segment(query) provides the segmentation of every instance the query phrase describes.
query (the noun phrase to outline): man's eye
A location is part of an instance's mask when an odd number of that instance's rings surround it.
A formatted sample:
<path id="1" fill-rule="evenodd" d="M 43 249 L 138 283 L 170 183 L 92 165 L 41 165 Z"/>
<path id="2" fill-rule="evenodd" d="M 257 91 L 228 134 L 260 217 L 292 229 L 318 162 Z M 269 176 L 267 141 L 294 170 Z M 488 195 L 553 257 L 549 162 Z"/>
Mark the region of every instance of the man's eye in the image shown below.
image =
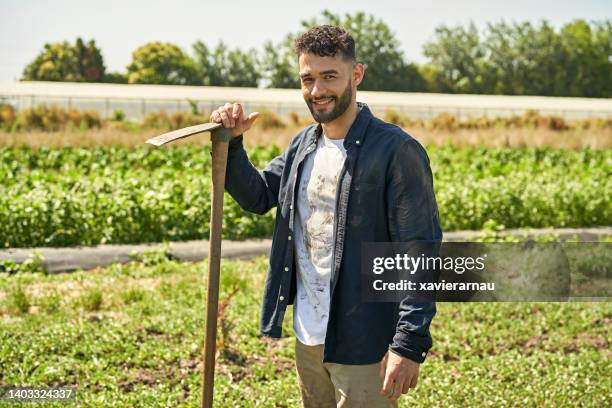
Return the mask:
<path id="1" fill-rule="evenodd" d="M 332 75 L 327 75 L 326 74 L 325 79 L 333 79 L 336 77 Z"/>
<path id="2" fill-rule="evenodd" d="M 303 84 L 304 83 L 308 83 L 312 82 L 312 79 L 308 78 L 304 79 L 302 79 Z"/>

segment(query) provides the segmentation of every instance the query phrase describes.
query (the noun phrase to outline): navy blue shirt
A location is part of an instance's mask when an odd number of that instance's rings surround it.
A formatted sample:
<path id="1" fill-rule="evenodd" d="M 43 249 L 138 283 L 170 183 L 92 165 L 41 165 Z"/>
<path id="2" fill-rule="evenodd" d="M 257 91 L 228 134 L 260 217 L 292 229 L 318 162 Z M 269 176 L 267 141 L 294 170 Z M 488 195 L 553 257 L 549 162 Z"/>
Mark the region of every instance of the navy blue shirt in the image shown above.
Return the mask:
<path id="1" fill-rule="evenodd" d="M 324 348 L 324 361 L 342 364 L 370 364 L 379 362 L 389 349 L 416 362 L 423 362 L 432 344 L 429 327 L 436 312 L 435 303 L 412 303 L 407 300 L 397 303 L 363 302 L 361 298 L 361 245 L 365 242 L 408 242 L 416 240 L 441 241 L 442 236 L 428 155 L 418 142 L 399 127 L 376 118 L 365 104 L 358 102 L 359 112 L 344 140 L 347 155 L 338 183 L 334 224 L 334 245 L 332 261 L 330 311 Z M 282 336 L 282 323 L 288 303 L 292 305 L 296 291 L 296 272 L 293 241 L 297 186 L 304 158 L 313 151 L 322 132 L 321 124 L 314 124 L 299 132 L 282 155 L 272 160 L 264 170 L 257 170 L 247 158 L 242 135 L 230 140 L 225 188 L 244 210 L 262 215 L 277 206 L 269 268 L 265 285 L 260 328 L 261 335 L 278 338 Z"/>

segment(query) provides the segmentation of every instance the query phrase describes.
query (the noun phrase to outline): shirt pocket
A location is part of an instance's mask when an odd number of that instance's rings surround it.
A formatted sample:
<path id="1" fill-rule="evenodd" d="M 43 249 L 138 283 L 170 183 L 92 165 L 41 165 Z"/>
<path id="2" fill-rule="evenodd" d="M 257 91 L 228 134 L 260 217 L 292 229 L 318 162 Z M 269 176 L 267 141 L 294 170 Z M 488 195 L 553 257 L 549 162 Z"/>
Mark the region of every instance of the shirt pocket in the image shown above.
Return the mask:
<path id="1" fill-rule="evenodd" d="M 378 214 L 378 204 L 383 190 L 379 184 L 371 183 L 359 183 L 354 186 L 350 200 L 351 204 L 349 207 L 350 211 L 349 218 L 350 225 L 356 227 L 365 227 L 373 224 Z"/>

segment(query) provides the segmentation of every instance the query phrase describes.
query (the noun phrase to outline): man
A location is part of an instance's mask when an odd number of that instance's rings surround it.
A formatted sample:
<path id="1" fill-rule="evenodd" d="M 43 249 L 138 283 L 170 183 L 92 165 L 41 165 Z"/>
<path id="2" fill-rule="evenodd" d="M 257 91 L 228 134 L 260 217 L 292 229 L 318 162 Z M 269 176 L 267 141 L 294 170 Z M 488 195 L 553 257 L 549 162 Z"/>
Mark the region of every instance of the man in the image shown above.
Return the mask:
<path id="1" fill-rule="evenodd" d="M 265 288 L 260 330 L 263 335 L 279 338 L 287 304 L 293 304 L 296 339 L 296 364 L 304 407 L 397 407 L 397 399 L 418 383 L 419 367 L 431 346 L 429 326 L 435 312 L 434 303 L 365 303 L 360 297 L 360 254 L 362 242 L 407 242 L 417 240 L 441 241 L 442 237 L 428 156 L 421 145 L 398 127 L 374 117 L 365 104 L 356 102 L 356 91 L 364 76 L 364 66 L 356 62 L 354 41 L 350 34 L 337 27 L 325 25 L 311 29 L 295 41 L 303 97 L 317 124 L 305 128 L 293 139 L 285 152 L 260 172 L 251 164 L 243 147 L 243 135 L 259 117 L 257 111 L 245 116 L 240 104 L 225 104 L 212 113 L 210 120 L 232 129 L 228 158 L 226 189 L 245 210 L 260 214 L 277 207 L 270 263 Z"/>

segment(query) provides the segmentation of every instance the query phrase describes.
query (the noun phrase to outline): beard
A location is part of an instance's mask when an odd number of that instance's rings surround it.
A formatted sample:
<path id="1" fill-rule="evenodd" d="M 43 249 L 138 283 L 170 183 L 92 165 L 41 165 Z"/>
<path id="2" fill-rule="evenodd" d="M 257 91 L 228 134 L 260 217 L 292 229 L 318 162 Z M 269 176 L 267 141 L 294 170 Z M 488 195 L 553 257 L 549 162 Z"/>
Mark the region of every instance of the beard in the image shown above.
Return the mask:
<path id="1" fill-rule="evenodd" d="M 331 98 L 330 104 L 333 103 L 334 107 L 329 111 L 317 111 L 314 106 L 313 98 L 305 100 L 308 107 L 315 121 L 319 123 L 328 123 L 340 117 L 349 107 L 352 99 L 352 91 L 351 82 L 349 79 L 347 86 L 340 97 L 334 96 L 327 96 L 323 98 L 318 98 L 318 100 Z"/>

